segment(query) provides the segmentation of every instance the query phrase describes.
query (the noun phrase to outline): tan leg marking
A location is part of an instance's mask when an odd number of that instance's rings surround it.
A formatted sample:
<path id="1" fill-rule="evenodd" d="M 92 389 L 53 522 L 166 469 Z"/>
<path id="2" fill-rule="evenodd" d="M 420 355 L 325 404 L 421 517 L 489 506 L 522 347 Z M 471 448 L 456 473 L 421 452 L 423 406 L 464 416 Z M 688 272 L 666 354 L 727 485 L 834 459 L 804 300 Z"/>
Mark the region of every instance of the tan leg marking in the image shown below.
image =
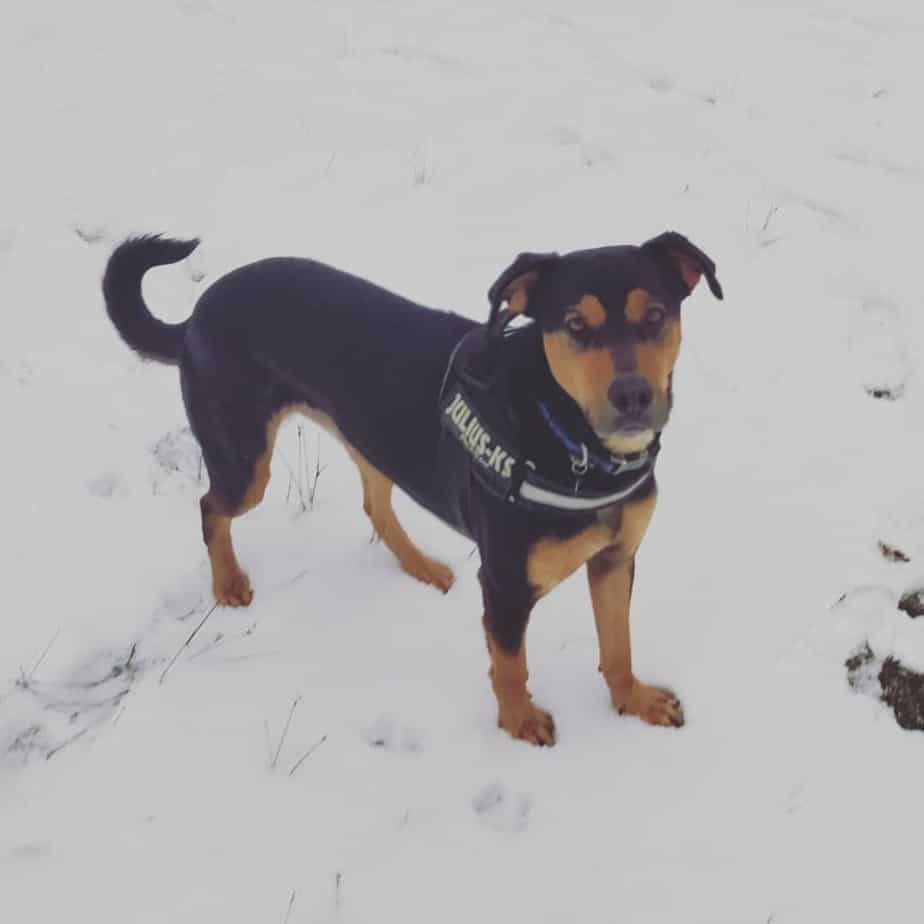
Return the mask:
<path id="1" fill-rule="evenodd" d="M 648 686 L 637 680 L 632 671 L 630 627 L 629 617 L 634 558 L 654 509 L 657 497 L 653 496 L 624 508 L 622 525 L 617 543 L 597 553 L 586 565 L 600 649 L 600 669 L 609 687 L 613 704 L 620 712 L 635 715 L 653 725 L 682 726 L 684 721 L 682 706 L 677 698 L 668 690 Z"/>
<path id="2" fill-rule="evenodd" d="M 517 655 L 510 655 L 502 651 L 486 632 L 487 643 L 491 661 L 489 676 L 498 702 L 498 726 L 504 729 L 515 738 L 525 740 L 534 745 L 549 746 L 555 744 L 555 730 L 553 718 L 550 714 L 534 705 L 526 685 L 528 675 L 524 640 Z"/>
<path id="3" fill-rule="evenodd" d="M 534 705 L 526 686 L 527 675 L 525 634 L 517 655 L 511 655 L 500 649 L 488 634 L 488 647 L 491 659 L 490 676 L 499 707 L 498 724 L 515 737 L 540 745 L 554 745 L 555 731 L 552 716 Z M 530 550 L 527 557 L 527 576 L 535 601 L 545 595 L 613 540 L 613 529 L 604 523 L 598 523 L 567 539 L 540 539 Z"/>
<path id="4" fill-rule="evenodd" d="M 282 409 L 272 416 L 266 426 L 266 447 L 255 462 L 251 483 L 239 508 L 234 512 L 234 516 L 239 516 L 256 507 L 263 499 L 271 475 L 271 461 L 278 431 L 282 423 L 293 411 L 298 410 L 298 406 L 290 406 Z"/>
<path id="5" fill-rule="evenodd" d="M 248 577 L 241 568 L 235 555 L 231 539 L 231 517 L 205 508 L 210 502 L 210 495 L 206 494 L 203 500 L 203 529 L 211 566 L 213 592 L 217 603 L 222 606 L 247 606 L 251 602 L 253 594 Z"/>
<path id="6" fill-rule="evenodd" d="M 301 407 L 300 410 L 333 435 L 341 442 L 359 470 L 363 492 L 363 510 L 369 518 L 376 533 L 395 556 L 404 571 L 422 582 L 433 585 L 444 593 L 448 592 L 454 582 L 453 572 L 445 565 L 426 556 L 412 541 L 404 530 L 394 512 L 391 502 L 393 483 L 349 444 L 332 419 L 325 414 Z"/>
<path id="7" fill-rule="evenodd" d="M 203 529 L 210 559 L 215 598 L 220 605 L 245 606 L 250 603 L 253 595 L 248 578 L 241 568 L 235 555 L 231 538 L 231 520 L 257 506 L 263 499 L 270 477 L 272 455 L 278 429 L 287 416 L 294 412 L 302 413 L 339 440 L 358 466 L 363 488 L 363 509 L 370 518 L 377 533 L 397 558 L 403 570 L 425 583 L 432 584 L 445 593 L 451 588 L 454 578 L 452 571 L 446 566 L 427 557 L 414 545 L 401 526 L 391 506 L 392 482 L 363 458 L 346 440 L 332 419 L 327 415 L 303 404 L 293 404 L 278 411 L 267 424 L 265 449 L 255 461 L 251 482 L 239 507 L 230 514 L 219 512 L 208 493 L 203 500 Z"/>
<path id="8" fill-rule="evenodd" d="M 345 444 L 350 455 L 359 469 L 364 493 L 363 507 L 370 519 L 374 529 L 398 560 L 401 567 L 404 571 L 422 582 L 432 585 L 444 593 L 448 592 L 454 582 L 453 572 L 445 565 L 426 556 L 412 541 L 404 530 L 394 512 L 391 501 L 393 482 L 373 466 L 354 448 Z"/>
<path id="9" fill-rule="evenodd" d="M 359 470 L 363 492 L 363 510 L 371 520 L 374 530 L 398 560 L 400 565 L 405 572 L 425 583 L 433 585 L 444 593 L 448 592 L 454 582 L 453 572 L 445 565 L 426 556 L 409 538 L 395 515 L 391 502 L 393 483 L 369 462 L 348 442 L 331 417 L 304 404 L 293 408 L 311 419 L 341 442 Z"/>
<path id="10" fill-rule="evenodd" d="M 209 492 L 203 499 L 203 529 L 211 566 L 213 591 L 218 604 L 224 606 L 248 606 L 252 600 L 253 593 L 248 577 L 239 564 L 234 551 L 231 535 L 231 525 L 232 519 L 245 513 L 257 506 L 263 499 L 270 477 L 272 455 L 278 430 L 282 422 L 296 407 L 287 407 L 274 414 L 266 426 L 266 447 L 255 461 L 250 484 L 238 508 L 229 514 L 219 511 Z"/>

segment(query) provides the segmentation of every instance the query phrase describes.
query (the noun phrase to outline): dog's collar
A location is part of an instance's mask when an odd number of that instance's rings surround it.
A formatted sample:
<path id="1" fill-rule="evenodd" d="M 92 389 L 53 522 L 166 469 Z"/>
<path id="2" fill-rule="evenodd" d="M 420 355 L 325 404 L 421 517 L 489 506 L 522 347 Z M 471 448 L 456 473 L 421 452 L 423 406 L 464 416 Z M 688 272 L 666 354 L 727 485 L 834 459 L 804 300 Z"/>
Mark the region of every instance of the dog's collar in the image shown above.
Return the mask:
<path id="1" fill-rule="evenodd" d="M 577 438 L 561 422 L 543 401 L 536 408 L 570 462 L 529 458 L 522 445 L 520 421 L 514 415 L 509 388 L 510 356 L 499 355 L 502 341 L 512 347 L 513 331 L 500 338 L 483 327 L 471 331 L 457 345 L 449 361 L 440 396 L 441 422 L 444 430 L 467 455 L 471 472 L 488 491 L 513 505 L 529 509 L 554 510 L 563 513 L 588 513 L 629 500 L 644 490 L 650 481 L 659 448 L 658 436 L 645 451 L 629 456 L 619 456 L 609 453 L 590 431 Z"/>

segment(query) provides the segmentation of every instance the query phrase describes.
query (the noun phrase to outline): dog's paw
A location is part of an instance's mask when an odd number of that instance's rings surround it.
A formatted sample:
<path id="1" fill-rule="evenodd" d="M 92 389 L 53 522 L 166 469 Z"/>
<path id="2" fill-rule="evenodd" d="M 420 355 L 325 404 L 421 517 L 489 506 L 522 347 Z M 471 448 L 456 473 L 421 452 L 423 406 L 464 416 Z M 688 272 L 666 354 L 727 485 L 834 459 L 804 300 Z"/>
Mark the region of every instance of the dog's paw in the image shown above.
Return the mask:
<path id="1" fill-rule="evenodd" d="M 498 716 L 498 726 L 505 730 L 515 738 L 540 746 L 551 746 L 555 744 L 556 737 L 553 716 L 529 702 L 522 707 L 501 709 Z"/>
<path id="2" fill-rule="evenodd" d="M 252 601 L 253 593 L 248 576 L 242 571 L 237 571 L 223 576 L 220 582 L 216 580 L 213 590 L 216 601 L 219 606 L 226 606 L 237 607 L 248 606 Z"/>
<path id="3" fill-rule="evenodd" d="M 448 566 L 422 555 L 407 562 L 402 562 L 402 567 L 404 571 L 422 582 L 433 586 L 445 594 L 450 590 L 454 582 L 454 574 Z"/>
<path id="4" fill-rule="evenodd" d="M 682 727 L 685 721 L 682 703 L 670 690 L 648 686 L 634 679 L 629 693 L 621 695 L 615 691 L 612 694 L 613 704 L 620 714 L 634 715 L 651 725 L 675 727 Z"/>
<path id="5" fill-rule="evenodd" d="M 428 573 L 428 582 L 445 594 L 450 590 L 453 585 L 455 580 L 453 571 L 447 566 L 435 560 L 429 560 Z"/>

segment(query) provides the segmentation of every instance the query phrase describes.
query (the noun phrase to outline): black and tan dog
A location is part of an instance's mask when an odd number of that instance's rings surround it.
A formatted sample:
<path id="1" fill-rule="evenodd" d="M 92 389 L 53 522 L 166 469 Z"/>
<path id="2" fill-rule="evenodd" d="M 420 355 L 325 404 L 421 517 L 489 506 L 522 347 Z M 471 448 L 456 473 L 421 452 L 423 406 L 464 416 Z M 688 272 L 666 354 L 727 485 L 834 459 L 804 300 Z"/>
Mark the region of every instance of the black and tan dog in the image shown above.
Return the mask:
<path id="1" fill-rule="evenodd" d="M 201 296 L 188 322 L 168 325 L 152 317 L 141 295 L 142 276 L 149 268 L 183 260 L 198 244 L 153 237 L 130 238 L 112 253 L 102 282 L 108 314 L 126 343 L 144 357 L 179 366 L 184 403 L 211 480 L 201 503 L 202 523 L 218 604 L 249 605 L 253 590 L 233 553 L 231 520 L 256 506 L 265 494 L 277 427 L 289 412 L 302 411 L 339 438 L 360 470 L 364 511 L 405 572 L 446 592 L 454 581 L 451 570 L 418 550 L 395 516 L 390 499 L 394 484 L 478 545 L 491 682 L 499 705 L 498 724 L 515 737 L 546 746 L 554 742 L 553 717 L 533 704 L 527 686 L 525 631 L 534 603 L 586 563 L 600 647 L 600 666 L 618 710 L 657 725 L 682 725 L 683 709 L 673 693 L 638 682 L 631 668 L 629 613 L 635 555 L 655 506 L 654 458 L 672 405 L 672 373 L 681 341 L 680 305 L 704 274 L 715 296 L 722 296 L 711 259 L 681 235 L 670 231 L 640 246 L 610 247 L 567 254 L 521 254 L 491 287 L 492 323 L 486 327 L 449 312 L 423 307 L 348 274 L 303 258 L 271 258 L 240 268 L 219 279 Z M 534 320 L 504 330 L 515 316 Z"/>

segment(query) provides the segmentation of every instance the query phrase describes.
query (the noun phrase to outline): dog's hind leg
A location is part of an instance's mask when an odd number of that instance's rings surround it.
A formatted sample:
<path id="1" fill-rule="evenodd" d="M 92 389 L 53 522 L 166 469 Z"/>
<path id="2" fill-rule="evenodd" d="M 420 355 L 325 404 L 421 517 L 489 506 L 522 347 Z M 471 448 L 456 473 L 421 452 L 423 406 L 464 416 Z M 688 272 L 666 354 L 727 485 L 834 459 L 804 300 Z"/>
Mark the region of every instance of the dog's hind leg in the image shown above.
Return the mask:
<path id="1" fill-rule="evenodd" d="M 224 606 L 248 606 L 252 599 L 253 592 L 248 578 L 237 561 L 231 538 L 231 526 L 232 516 L 227 512 L 228 506 L 219 495 L 210 490 L 200 500 L 203 538 L 207 547 L 211 566 L 213 591 L 217 604 Z"/>
<path id="2" fill-rule="evenodd" d="M 270 476 L 270 464 L 277 430 L 288 409 L 284 409 L 269 417 L 265 423 L 254 423 L 253 427 L 242 427 L 240 419 L 236 426 L 235 443 L 238 453 L 220 453 L 214 441 L 200 437 L 205 461 L 210 477 L 210 488 L 200 501 L 203 537 L 207 548 L 211 566 L 213 591 L 218 604 L 228 606 L 248 606 L 254 596 L 249 579 L 238 563 L 231 539 L 231 520 L 256 507 L 263 498 Z"/>
<path id="3" fill-rule="evenodd" d="M 444 593 L 448 592 L 454 581 L 454 574 L 447 566 L 426 556 L 412 541 L 403 529 L 394 512 L 391 500 L 393 482 L 371 464 L 353 448 L 348 446 L 349 453 L 359 469 L 363 490 L 363 508 L 370 519 L 374 529 L 397 559 L 405 572 L 425 583 L 433 585 Z"/>

